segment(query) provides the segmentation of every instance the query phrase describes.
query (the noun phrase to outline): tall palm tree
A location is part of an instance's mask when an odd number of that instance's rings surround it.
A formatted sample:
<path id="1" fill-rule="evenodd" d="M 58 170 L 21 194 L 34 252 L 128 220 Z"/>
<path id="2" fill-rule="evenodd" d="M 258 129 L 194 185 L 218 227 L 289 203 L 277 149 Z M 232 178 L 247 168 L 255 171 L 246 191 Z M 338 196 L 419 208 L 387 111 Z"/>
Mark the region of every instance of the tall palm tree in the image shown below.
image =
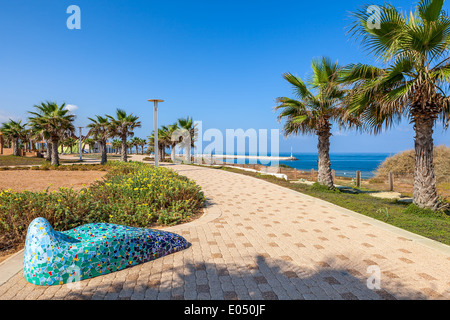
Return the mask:
<path id="1" fill-rule="evenodd" d="M 141 123 L 142 122 L 138 121 L 139 117 L 132 114 L 127 114 L 123 109 L 116 109 L 116 118 L 109 115 L 106 116 L 110 119 L 112 134 L 112 136 L 116 136 L 120 138 L 122 142 L 121 152 L 122 154 L 122 161 L 127 163 L 127 137 L 134 137 L 134 129 L 141 127 Z"/>
<path id="2" fill-rule="evenodd" d="M 343 80 L 353 86 L 349 102 L 349 110 L 362 118 L 367 129 L 374 134 L 382 132 L 383 128 L 390 128 L 404 117 L 409 119 L 415 131 L 415 164 L 413 194 L 413 203 L 422 208 L 438 209 L 439 201 L 436 190 L 436 181 L 433 162 L 433 132 L 434 126 L 439 118 L 444 122 L 444 128 L 448 127 L 450 108 L 448 93 L 450 78 L 450 17 L 443 9 L 444 0 L 420 0 L 414 11 L 407 15 L 388 4 L 380 7 L 380 14 L 378 18 L 378 28 L 373 28 L 368 23 L 371 19 L 366 7 L 352 14 L 354 21 L 350 30 L 353 36 L 360 40 L 363 47 L 382 61 L 383 67 L 361 64 L 354 64 L 347 66 Z"/>
<path id="3" fill-rule="evenodd" d="M 22 124 L 22 120 L 16 121 L 15 121 L 11 119 L 7 122 L 2 124 L 0 130 L 4 136 L 5 137 L 13 143 L 13 154 L 14 156 L 18 156 L 20 155 L 19 150 L 19 140 L 25 139 L 24 138 L 26 133 L 25 130 L 25 125 Z"/>
<path id="4" fill-rule="evenodd" d="M 189 133 L 190 143 L 186 143 L 184 144 L 185 150 L 185 160 L 187 163 L 191 163 L 191 147 L 193 147 L 194 146 L 196 134 L 197 130 L 192 117 L 185 117 L 187 118 L 182 118 L 178 119 L 177 124 L 178 128 L 182 130 L 185 130 Z M 182 137 L 180 143 L 183 139 Z"/>
<path id="5" fill-rule="evenodd" d="M 101 152 L 101 163 L 102 165 L 107 163 L 107 140 L 111 137 L 112 133 L 112 127 L 107 117 L 96 115 L 95 118 L 87 118 L 92 122 L 88 124 L 89 131 L 88 136 L 92 136 L 94 141 L 96 141 L 99 143 Z"/>
<path id="6" fill-rule="evenodd" d="M 331 62 L 328 58 L 324 58 L 312 60 L 312 67 L 313 71 L 306 83 L 300 78 L 289 73 L 283 74 L 283 78 L 291 84 L 296 99 L 285 97 L 281 97 L 277 99 L 278 105 L 274 108 L 281 111 L 278 117 L 279 122 L 285 118 L 284 131 L 285 136 L 289 136 L 295 134 L 308 134 L 317 135 L 318 139 L 318 182 L 330 188 L 334 188 L 329 153 L 332 122 L 338 123 L 340 127 L 347 127 L 358 124 L 356 120 L 346 116 L 346 111 L 342 103 L 345 96 L 345 91 L 340 84 L 337 83 L 340 68 L 338 64 Z"/>
<path id="7" fill-rule="evenodd" d="M 66 131 L 74 131 L 73 120 L 74 122 L 75 117 L 69 110 L 65 108 L 65 104 L 58 106 L 58 104 L 54 102 L 44 102 L 39 105 L 35 105 L 36 112 L 28 112 L 33 116 L 29 118 L 30 124 L 35 130 L 41 130 L 43 133 L 45 138 L 50 140 L 52 145 L 52 152 L 51 165 L 59 165 L 58 146 L 61 138 Z"/>

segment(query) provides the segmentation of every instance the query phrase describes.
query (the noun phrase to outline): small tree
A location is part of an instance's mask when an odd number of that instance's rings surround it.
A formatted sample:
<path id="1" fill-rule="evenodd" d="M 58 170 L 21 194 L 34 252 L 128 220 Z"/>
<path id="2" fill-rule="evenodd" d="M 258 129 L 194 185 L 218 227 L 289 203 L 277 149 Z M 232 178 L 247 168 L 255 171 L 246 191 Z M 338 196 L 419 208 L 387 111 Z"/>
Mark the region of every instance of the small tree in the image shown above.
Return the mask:
<path id="1" fill-rule="evenodd" d="M 25 130 L 25 125 L 22 125 L 21 120 L 17 121 L 11 119 L 7 122 L 2 124 L 0 130 L 5 137 L 9 140 L 12 141 L 13 147 L 13 154 L 14 156 L 18 156 L 20 155 L 19 150 L 19 141 L 24 138 L 26 133 Z"/>
<path id="2" fill-rule="evenodd" d="M 96 141 L 99 143 L 101 152 L 101 163 L 102 165 L 107 163 L 107 146 L 106 146 L 108 138 L 110 138 L 112 134 L 112 128 L 111 124 L 108 120 L 108 118 L 97 115 L 95 119 L 93 117 L 88 119 L 92 122 L 88 126 L 89 130 L 90 128 L 88 135 L 93 137 L 92 141 Z"/>
<path id="3" fill-rule="evenodd" d="M 36 112 L 28 112 L 33 116 L 29 118 L 30 126 L 35 130 L 42 131 L 45 138 L 51 142 L 52 148 L 52 152 L 51 165 L 59 165 L 58 147 L 60 139 L 66 131 L 74 131 L 73 120 L 74 122 L 75 117 L 69 110 L 65 108 L 65 103 L 58 107 L 58 104 L 54 102 L 46 102 L 39 105 L 35 105 Z"/>
<path id="4" fill-rule="evenodd" d="M 132 114 L 127 114 L 123 109 L 117 109 L 115 118 L 108 115 L 106 116 L 110 119 L 112 136 L 120 137 L 122 144 L 121 148 L 122 158 L 122 162 L 127 162 L 127 137 L 134 137 L 134 129 L 141 127 L 141 123 L 142 122 L 138 121 L 139 117 Z"/>

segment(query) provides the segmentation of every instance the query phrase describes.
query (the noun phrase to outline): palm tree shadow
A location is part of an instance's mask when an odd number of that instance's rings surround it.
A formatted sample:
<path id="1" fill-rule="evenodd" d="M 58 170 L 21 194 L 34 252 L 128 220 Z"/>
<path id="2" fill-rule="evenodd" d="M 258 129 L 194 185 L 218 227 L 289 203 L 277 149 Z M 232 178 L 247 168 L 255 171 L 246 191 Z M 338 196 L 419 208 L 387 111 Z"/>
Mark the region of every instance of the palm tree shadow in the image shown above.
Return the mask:
<path id="1" fill-rule="evenodd" d="M 130 299 L 145 300 L 301 300 L 307 299 L 332 300 L 386 300 L 409 299 L 428 299 L 423 293 L 415 291 L 397 284 L 394 288 L 369 289 L 367 281 L 358 271 L 343 267 L 333 268 L 326 262 L 322 262 L 324 266 L 314 270 L 304 269 L 300 266 L 284 260 L 270 259 L 263 255 L 259 255 L 242 265 L 218 265 L 213 263 L 203 262 L 194 263 L 189 262 L 184 265 L 176 267 L 169 265 L 156 275 L 152 268 L 152 277 L 141 277 L 143 270 L 151 270 L 146 265 L 154 262 L 145 263 L 139 273 L 138 279 L 128 277 L 121 282 L 103 279 L 95 288 L 89 288 L 89 284 L 84 285 L 81 289 L 73 289 L 62 297 L 56 296 L 52 299 L 61 299 L 126 300 Z M 164 276 L 165 272 L 171 274 L 169 277 Z"/>

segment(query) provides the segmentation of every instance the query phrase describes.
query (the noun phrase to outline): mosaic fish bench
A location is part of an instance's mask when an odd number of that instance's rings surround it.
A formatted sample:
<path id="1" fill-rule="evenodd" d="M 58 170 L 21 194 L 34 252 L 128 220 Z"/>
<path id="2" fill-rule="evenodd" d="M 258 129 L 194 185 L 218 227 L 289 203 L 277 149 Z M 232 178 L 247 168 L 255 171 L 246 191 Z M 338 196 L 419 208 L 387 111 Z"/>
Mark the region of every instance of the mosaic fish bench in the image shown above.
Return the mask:
<path id="1" fill-rule="evenodd" d="M 187 248 L 189 244 L 184 238 L 176 234 L 157 230 L 128 227 L 114 224 L 100 223 L 87 224 L 68 231 L 56 232 L 45 218 L 37 218 L 30 223 L 27 234 L 24 253 L 23 274 L 26 280 L 32 284 L 46 286 L 64 284 L 70 282 L 82 280 L 106 274 L 143 263 Z"/>

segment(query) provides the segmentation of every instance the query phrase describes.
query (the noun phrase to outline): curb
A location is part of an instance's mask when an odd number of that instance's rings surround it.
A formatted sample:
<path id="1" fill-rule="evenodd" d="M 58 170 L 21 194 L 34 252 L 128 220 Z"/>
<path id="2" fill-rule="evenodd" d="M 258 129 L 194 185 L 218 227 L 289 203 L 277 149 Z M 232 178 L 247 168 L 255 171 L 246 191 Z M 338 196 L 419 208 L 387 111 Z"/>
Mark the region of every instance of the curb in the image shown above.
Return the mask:
<path id="1" fill-rule="evenodd" d="M 5 260 L 1 263 L 0 264 L 0 287 L 19 272 L 22 270 L 23 264 L 24 249 L 21 249 L 21 250 L 17 252 L 10 257 Z"/>
<path id="2" fill-rule="evenodd" d="M 170 227 L 158 228 L 153 228 L 156 229 L 171 232 L 178 232 L 183 230 L 200 226 L 208 223 L 220 217 L 223 214 L 218 205 L 213 202 L 207 200 L 204 208 L 204 212 L 201 217 L 191 222 Z M 23 267 L 24 249 L 22 249 L 0 263 L 0 287 L 18 273 L 21 272 Z"/>
<path id="3" fill-rule="evenodd" d="M 362 214 L 347 209 L 326 201 L 282 186 L 252 176 L 244 175 L 247 177 L 261 181 L 272 186 L 276 186 L 278 188 L 305 198 L 310 201 L 322 204 L 325 204 L 335 209 L 341 213 L 346 214 L 360 220 L 360 221 L 368 223 L 383 230 L 402 237 L 426 247 L 437 251 L 443 254 L 450 255 L 450 246 L 400 228 Z M 242 175 L 242 174 L 234 172 L 226 171 L 233 174 Z"/>

